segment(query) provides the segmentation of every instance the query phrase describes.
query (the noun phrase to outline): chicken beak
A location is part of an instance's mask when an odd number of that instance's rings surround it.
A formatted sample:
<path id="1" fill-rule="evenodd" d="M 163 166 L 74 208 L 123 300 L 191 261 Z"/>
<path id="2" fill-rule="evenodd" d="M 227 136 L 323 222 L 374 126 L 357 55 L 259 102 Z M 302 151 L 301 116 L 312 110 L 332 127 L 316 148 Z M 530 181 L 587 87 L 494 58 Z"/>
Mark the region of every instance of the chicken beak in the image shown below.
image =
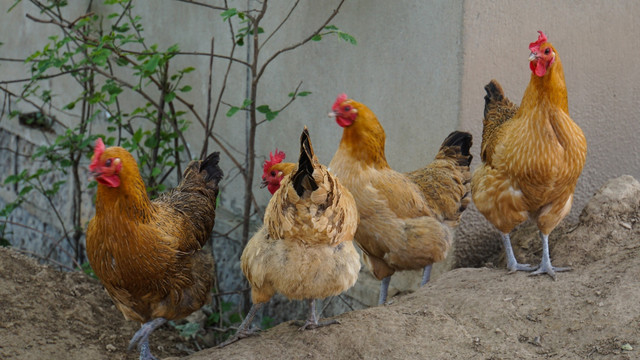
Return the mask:
<path id="1" fill-rule="evenodd" d="M 260 188 L 263 188 L 267 186 L 268 185 L 268 181 L 267 183 L 266 179 L 263 179 L 260 185 Z"/>
<path id="2" fill-rule="evenodd" d="M 529 61 L 535 61 L 537 58 L 537 54 L 533 52 L 531 52 L 529 57 Z"/>
<path id="3" fill-rule="evenodd" d="M 328 117 L 333 117 L 331 118 L 336 117 L 337 117 L 337 114 L 333 111 L 332 111 L 328 113 Z"/>

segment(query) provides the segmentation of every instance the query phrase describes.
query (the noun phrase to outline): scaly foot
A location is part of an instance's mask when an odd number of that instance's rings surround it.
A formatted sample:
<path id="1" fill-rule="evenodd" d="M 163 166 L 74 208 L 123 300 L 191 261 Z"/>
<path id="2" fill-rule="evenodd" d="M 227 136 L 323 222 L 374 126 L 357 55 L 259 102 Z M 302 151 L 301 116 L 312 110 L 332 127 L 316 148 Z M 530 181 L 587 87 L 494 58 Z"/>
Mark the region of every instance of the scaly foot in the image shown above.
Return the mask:
<path id="1" fill-rule="evenodd" d="M 224 347 L 237 341 L 244 338 L 257 335 L 260 330 L 261 329 L 252 328 L 254 329 L 239 329 L 234 336 L 228 339 L 224 342 L 218 345 L 217 347 L 220 348 Z"/>
<path id="2" fill-rule="evenodd" d="M 537 270 L 530 274 L 531 275 L 549 274 L 555 282 L 556 279 L 556 272 L 570 271 L 572 269 L 568 267 L 553 267 L 551 263 L 549 252 L 548 238 L 548 234 L 544 234 L 540 231 L 540 235 L 542 242 L 542 259 L 540 264 Z"/>
<path id="3" fill-rule="evenodd" d="M 510 274 L 519 271 L 532 271 L 536 270 L 540 267 L 538 266 L 532 266 L 529 264 L 521 264 L 516 262 L 516 263 L 511 264 L 507 263 L 507 270 L 508 268 Z"/>
<path id="4" fill-rule="evenodd" d="M 555 282 L 556 278 L 556 272 L 572 271 L 570 270 L 573 270 L 569 267 L 553 267 L 550 262 L 547 264 L 541 263 L 537 270 L 528 275 L 533 276 L 544 274 L 548 274 Z"/>
<path id="5" fill-rule="evenodd" d="M 513 273 L 517 271 L 532 271 L 537 269 L 537 267 L 532 266 L 528 264 L 519 264 L 515 258 L 511 244 L 510 238 L 509 234 L 501 234 L 503 245 L 505 249 L 505 253 L 507 260 L 507 268 L 509 271 L 509 273 Z"/>
<path id="6" fill-rule="evenodd" d="M 163 318 L 156 318 L 142 325 L 140 329 L 136 332 L 130 341 L 128 348 L 128 351 L 131 351 L 135 346 L 140 353 L 140 360 L 157 360 L 151 353 L 150 351 L 148 339 L 151 333 L 156 329 L 165 323 L 167 320 Z"/>
<path id="7" fill-rule="evenodd" d="M 305 322 L 299 321 L 295 321 L 294 324 L 295 326 L 299 326 L 299 331 L 309 330 L 314 329 L 325 326 L 335 324 L 340 324 L 339 320 L 335 320 L 317 321 L 315 322 L 310 319 Z"/>
<path id="8" fill-rule="evenodd" d="M 158 360 L 156 357 L 151 354 L 148 341 L 146 341 L 138 345 L 140 352 L 139 360 Z"/>

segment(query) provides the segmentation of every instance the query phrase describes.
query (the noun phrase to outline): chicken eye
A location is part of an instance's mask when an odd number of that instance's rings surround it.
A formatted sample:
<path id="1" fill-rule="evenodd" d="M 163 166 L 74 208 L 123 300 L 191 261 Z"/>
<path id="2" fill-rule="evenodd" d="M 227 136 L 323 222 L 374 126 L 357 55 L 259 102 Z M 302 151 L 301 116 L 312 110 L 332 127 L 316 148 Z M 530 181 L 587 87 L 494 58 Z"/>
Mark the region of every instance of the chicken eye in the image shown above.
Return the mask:
<path id="1" fill-rule="evenodd" d="M 546 54 L 544 55 L 548 55 L 550 52 L 550 48 L 546 48 L 544 53 Z"/>
<path id="2" fill-rule="evenodd" d="M 348 105 L 344 107 L 344 111 L 347 112 L 351 110 L 351 107 Z"/>
<path id="3" fill-rule="evenodd" d="M 105 163 L 105 166 L 110 167 L 112 164 L 112 159 L 107 159 Z"/>
<path id="4" fill-rule="evenodd" d="M 275 176 L 276 174 L 276 172 L 275 171 L 271 171 L 270 174 L 271 176 Z"/>

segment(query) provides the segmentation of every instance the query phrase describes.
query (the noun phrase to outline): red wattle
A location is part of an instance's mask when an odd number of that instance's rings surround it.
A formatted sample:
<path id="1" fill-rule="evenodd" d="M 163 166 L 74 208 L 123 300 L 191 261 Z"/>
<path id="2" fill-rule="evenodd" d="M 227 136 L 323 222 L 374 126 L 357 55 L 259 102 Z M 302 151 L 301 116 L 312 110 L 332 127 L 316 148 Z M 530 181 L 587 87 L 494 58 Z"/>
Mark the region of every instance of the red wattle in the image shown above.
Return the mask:
<path id="1" fill-rule="evenodd" d="M 353 121 L 342 117 L 336 117 L 336 121 L 338 125 L 344 128 L 344 127 L 348 127 L 352 125 L 353 123 Z"/>

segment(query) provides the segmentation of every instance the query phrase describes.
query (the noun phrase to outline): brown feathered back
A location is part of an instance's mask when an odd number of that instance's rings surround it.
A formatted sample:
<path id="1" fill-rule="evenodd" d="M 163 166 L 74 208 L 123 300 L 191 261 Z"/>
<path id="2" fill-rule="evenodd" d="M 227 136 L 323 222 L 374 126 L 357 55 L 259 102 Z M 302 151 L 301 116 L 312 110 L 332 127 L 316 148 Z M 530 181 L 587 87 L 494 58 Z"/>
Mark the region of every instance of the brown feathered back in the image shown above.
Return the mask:
<path id="1" fill-rule="evenodd" d="M 471 178 L 470 165 L 473 157 L 469 151 L 472 144 L 472 135 L 465 132 L 454 131 L 444 140 L 433 162 L 425 167 L 406 174 L 420 189 L 429 207 L 441 221 L 445 222 L 452 227 L 457 225 L 463 212 L 469 203 L 470 183 Z"/>

